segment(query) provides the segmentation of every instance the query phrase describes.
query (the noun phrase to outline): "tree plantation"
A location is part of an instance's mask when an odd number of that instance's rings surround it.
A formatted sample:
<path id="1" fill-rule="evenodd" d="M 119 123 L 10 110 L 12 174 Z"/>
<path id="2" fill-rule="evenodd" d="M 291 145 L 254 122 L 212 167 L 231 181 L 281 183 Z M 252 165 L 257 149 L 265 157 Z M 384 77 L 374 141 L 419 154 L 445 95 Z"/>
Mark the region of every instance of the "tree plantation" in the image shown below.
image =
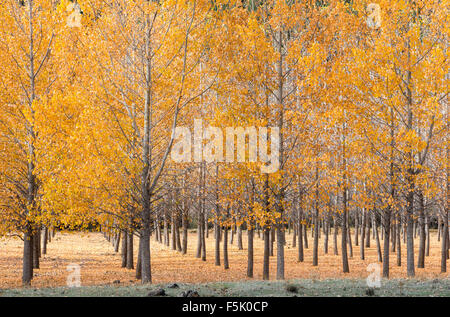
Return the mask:
<path id="1" fill-rule="evenodd" d="M 0 270 L 0 286 L 64 286 L 68 263 L 81 264 L 81 281 L 96 285 L 130 280 L 135 283 L 283 280 L 295 278 L 366 278 L 370 273 L 369 264 L 377 264 L 382 279 L 422 277 L 448 280 L 450 179 L 448 22 L 448 0 L 327 0 L 151 0 L 0 0 Z"/>

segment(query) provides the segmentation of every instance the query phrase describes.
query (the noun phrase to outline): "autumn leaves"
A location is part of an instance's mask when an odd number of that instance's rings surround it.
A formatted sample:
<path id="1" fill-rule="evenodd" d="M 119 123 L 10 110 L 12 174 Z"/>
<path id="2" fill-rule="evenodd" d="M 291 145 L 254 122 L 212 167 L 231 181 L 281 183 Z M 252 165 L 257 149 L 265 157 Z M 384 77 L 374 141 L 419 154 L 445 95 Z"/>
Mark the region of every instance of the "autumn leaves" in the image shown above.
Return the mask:
<path id="1" fill-rule="evenodd" d="M 168 207 L 164 202 L 172 199 L 183 203 L 171 205 L 177 213 L 183 204 L 183 220 L 186 224 L 197 218 L 185 212 L 193 207 L 181 195 L 194 196 L 193 190 L 201 181 L 202 191 L 215 198 L 203 203 L 201 221 L 211 220 L 219 227 L 228 227 L 236 219 L 249 228 L 261 227 L 266 233 L 275 227 L 277 238 L 277 278 L 284 278 L 283 232 L 287 221 L 294 219 L 302 227 L 304 212 L 314 215 L 314 224 L 341 218 L 343 270 L 347 271 L 348 228 L 352 223 L 350 214 L 382 214 L 387 236 L 394 220 L 401 219 L 410 227 L 415 216 L 424 214 L 417 199 L 424 196 L 434 214 L 445 223 L 448 219 L 448 158 L 448 118 L 447 99 L 446 19 L 439 1 L 430 1 L 419 6 L 406 1 L 382 0 L 367 6 L 347 1 L 266 1 L 262 2 L 198 1 L 61 1 L 56 7 L 43 0 L 27 0 L 23 6 L 12 0 L 1 10 L 0 67 L 4 75 L 1 82 L 0 141 L 7 150 L 1 158 L 0 175 L 2 204 L 0 234 L 25 233 L 26 256 L 31 254 L 33 246 L 27 239 L 42 228 L 62 226 L 86 228 L 95 224 L 110 232 L 129 232 L 139 236 L 142 281 L 151 282 L 149 237 Z M 413 238 L 408 230 L 408 273 L 414 274 Z M 196 178 L 192 172 L 200 163 L 203 177 Z M 23 283 L 29 283 L 32 275 L 29 269 Z M 203 121 L 206 129 L 199 129 L 198 119 Z M 183 189 L 178 184 L 183 177 Z"/>

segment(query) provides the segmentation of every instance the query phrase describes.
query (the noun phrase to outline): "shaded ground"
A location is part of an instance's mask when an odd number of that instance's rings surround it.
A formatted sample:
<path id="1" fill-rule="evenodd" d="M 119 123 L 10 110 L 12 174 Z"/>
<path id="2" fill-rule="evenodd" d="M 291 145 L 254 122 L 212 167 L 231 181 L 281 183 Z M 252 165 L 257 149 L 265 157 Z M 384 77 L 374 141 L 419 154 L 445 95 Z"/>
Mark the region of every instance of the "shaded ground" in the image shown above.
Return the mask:
<path id="1" fill-rule="evenodd" d="M 202 297 L 210 296 L 215 297 L 291 297 L 295 296 L 304 297 L 316 296 L 333 297 L 354 297 L 369 296 L 366 280 L 356 279 L 344 279 L 342 280 L 294 280 L 285 282 L 269 281 L 271 282 L 255 281 L 231 282 L 221 282 L 202 284 L 178 284 L 178 289 L 169 288 L 169 284 L 146 286 L 101 286 L 74 288 L 56 288 L 0 290 L 0 296 L 57 296 L 68 297 L 99 296 L 103 297 L 120 296 L 125 297 L 129 296 L 138 297 L 147 296 L 150 291 L 161 288 L 165 290 L 167 296 L 181 296 L 182 292 L 188 290 L 196 291 Z M 397 280 L 382 281 L 381 288 L 376 288 L 371 296 L 394 296 L 403 297 L 407 296 L 450 297 L 450 279 L 420 281 L 416 280 L 395 279 Z"/>
<path id="2" fill-rule="evenodd" d="M 48 247 L 48 254 L 43 256 L 40 269 L 35 271 L 32 287 L 39 288 L 66 286 L 68 275 L 67 266 L 73 263 L 81 266 L 81 286 L 104 285 L 112 285 L 114 281 L 120 281 L 121 286 L 139 284 L 136 280 L 134 270 L 121 269 L 121 259 L 120 254 L 115 253 L 111 244 L 106 241 L 101 234 L 95 233 L 84 234 L 58 233 Z M 244 250 L 238 250 L 236 243 L 229 246 L 230 270 L 224 270 L 222 266 L 218 267 L 214 265 L 214 241 L 212 232 L 207 240 L 207 262 L 195 258 L 196 241 L 196 233 L 192 232 L 189 236 L 188 254 L 184 255 L 152 240 L 152 275 L 154 284 L 177 282 L 175 283 L 207 283 L 225 281 L 241 281 L 246 279 L 247 253 L 246 233 L 243 234 Z M 368 264 L 377 263 L 376 244 L 372 239 L 370 248 L 366 250 L 366 260 L 359 260 L 359 247 L 353 246 L 354 257 L 350 259 L 350 274 L 342 274 L 341 256 L 333 255 L 333 244 L 331 238 L 328 255 L 323 252 L 323 234 L 319 247 L 319 267 L 312 267 L 312 241 L 309 231 L 310 248 L 305 250 L 305 262 L 297 263 L 297 249 L 292 247 L 292 235 L 287 236 L 287 245 L 285 250 L 286 262 L 286 279 L 301 279 L 314 280 L 350 278 L 363 280 L 370 274 L 367 270 Z M 18 239 L 0 239 L 0 289 L 21 288 L 22 254 L 22 241 Z M 440 245 L 437 241 L 436 232 L 432 232 L 432 243 L 429 257 L 426 257 L 426 269 L 416 269 L 417 279 L 422 280 L 444 279 L 450 277 L 449 273 L 440 274 Z M 406 247 L 402 244 L 402 267 L 397 267 L 395 254 L 391 254 L 391 278 L 406 278 Z M 262 279 L 263 241 L 255 237 L 255 280 Z M 276 257 L 270 257 L 271 280 L 275 279 Z M 136 260 L 138 243 L 135 239 L 135 258 Z"/>

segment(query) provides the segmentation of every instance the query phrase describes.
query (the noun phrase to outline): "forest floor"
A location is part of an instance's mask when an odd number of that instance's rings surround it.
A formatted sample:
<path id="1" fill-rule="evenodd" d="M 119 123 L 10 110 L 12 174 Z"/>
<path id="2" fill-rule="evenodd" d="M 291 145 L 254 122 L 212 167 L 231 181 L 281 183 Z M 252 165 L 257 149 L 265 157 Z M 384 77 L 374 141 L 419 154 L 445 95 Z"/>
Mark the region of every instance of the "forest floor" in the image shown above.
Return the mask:
<path id="1" fill-rule="evenodd" d="M 133 271 L 121 268 L 121 257 L 119 253 L 115 253 L 111 244 L 106 241 L 101 233 L 63 233 L 59 232 L 48 246 L 48 253 L 41 258 L 40 269 L 36 269 L 31 289 L 23 289 L 24 293 L 35 289 L 66 286 L 69 274 L 68 265 L 73 264 L 80 265 L 81 286 L 105 286 L 105 296 L 112 289 L 125 293 L 141 289 Z M 188 242 L 188 252 L 185 256 L 151 239 L 153 284 L 183 283 L 192 284 L 222 285 L 217 290 L 228 287 L 232 295 L 240 294 L 241 288 L 230 282 L 253 281 L 242 288 L 242 294 L 248 294 L 250 288 L 261 287 L 264 294 L 266 285 L 269 289 L 280 290 L 285 286 L 285 282 L 264 283 L 256 281 L 262 279 L 263 241 L 256 236 L 255 243 L 254 279 L 246 279 L 247 255 L 246 231 L 243 235 L 244 250 L 238 250 L 236 243 L 229 245 L 230 269 L 226 270 L 214 265 L 214 241 L 212 231 L 207 241 L 207 262 L 196 258 L 195 253 L 197 237 L 195 232 L 190 232 Z M 365 279 L 369 276 L 368 265 L 377 262 L 376 242 L 372 239 L 370 248 L 366 249 L 366 260 L 360 260 L 359 247 L 353 245 L 353 256 L 349 259 L 350 273 L 346 274 L 342 273 L 340 250 L 338 256 L 333 254 L 333 240 L 331 235 L 328 254 L 324 254 L 322 238 L 320 242 L 318 267 L 312 267 L 312 240 L 309 234 L 309 248 L 305 250 L 305 261 L 301 263 L 297 262 L 297 249 L 292 247 L 292 235 L 287 235 L 287 244 L 285 250 L 285 276 L 287 281 L 296 281 L 308 284 L 312 288 L 304 288 L 305 295 L 313 295 L 321 286 L 333 293 L 333 285 L 360 285 L 359 288 L 365 287 Z M 392 285 L 395 292 L 401 292 L 402 288 L 394 283 L 404 283 L 401 285 L 425 285 L 428 290 L 440 291 L 434 286 L 442 284 L 448 297 L 449 273 L 440 274 L 440 244 L 437 240 L 437 233 L 432 231 L 431 238 L 430 256 L 426 257 L 425 269 L 416 269 L 416 278 L 410 282 L 406 279 L 406 247 L 402 243 L 402 267 L 396 266 L 396 253 L 391 253 L 390 273 L 392 281 L 382 281 L 388 285 Z M 21 287 L 22 255 L 23 242 L 19 239 L 0 239 L 0 292 Z M 270 258 L 270 278 L 274 281 L 276 270 L 276 256 Z M 135 238 L 134 253 L 136 262 L 138 244 Z M 355 286 L 346 288 L 351 296 Z M 356 294 L 362 295 L 359 289 Z M 213 291 L 211 295 L 217 294 Z"/>
<path id="2" fill-rule="evenodd" d="M 166 297 L 182 297 L 184 292 L 189 290 L 197 292 L 199 297 L 366 297 L 370 296 L 379 297 L 411 297 L 450 297 L 450 279 L 425 280 L 409 279 L 399 279 L 383 280 L 380 288 L 375 288 L 370 291 L 364 279 L 344 279 L 312 280 L 308 279 L 285 281 L 252 281 L 230 282 L 215 282 L 200 284 L 189 284 L 181 283 L 175 288 L 170 284 L 163 284 L 147 286 L 140 285 L 124 286 L 90 286 L 75 288 L 59 287 L 61 288 L 19 289 L 0 290 L 0 297 L 37 297 L 144 297 L 157 290 L 163 289 Z"/>

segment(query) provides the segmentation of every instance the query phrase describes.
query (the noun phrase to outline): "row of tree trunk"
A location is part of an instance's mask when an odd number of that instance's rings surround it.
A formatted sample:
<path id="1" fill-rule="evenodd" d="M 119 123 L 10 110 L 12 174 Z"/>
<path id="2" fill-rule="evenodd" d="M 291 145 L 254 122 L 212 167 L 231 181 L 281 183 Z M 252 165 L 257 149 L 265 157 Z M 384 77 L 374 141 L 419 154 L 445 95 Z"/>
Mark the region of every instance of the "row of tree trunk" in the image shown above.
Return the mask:
<path id="1" fill-rule="evenodd" d="M 30 285 L 34 274 L 34 270 L 40 268 L 40 259 L 43 255 L 47 254 L 47 248 L 48 244 L 56 234 L 56 230 L 43 226 L 42 228 L 38 226 L 33 226 L 32 224 L 28 224 L 27 229 L 24 235 L 23 272 L 22 278 L 22 282 L 24 286 Z"/>

